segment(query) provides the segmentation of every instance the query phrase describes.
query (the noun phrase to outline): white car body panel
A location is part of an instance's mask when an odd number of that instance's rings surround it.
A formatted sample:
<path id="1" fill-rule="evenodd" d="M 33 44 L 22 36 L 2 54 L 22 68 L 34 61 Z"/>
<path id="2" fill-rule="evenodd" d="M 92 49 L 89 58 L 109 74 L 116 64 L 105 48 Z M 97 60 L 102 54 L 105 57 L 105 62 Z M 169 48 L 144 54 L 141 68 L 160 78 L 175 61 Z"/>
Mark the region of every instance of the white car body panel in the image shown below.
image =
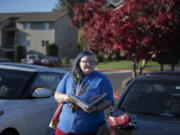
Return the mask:
<path id="1" fill-rule="evenodd" d="M 55 110 L 57 106 L 56 100 L 51 99 L 55 97 L 49 97 L 51 98 L 46 98 L 29 100 L 15 100 L 17 101 L 11 100 L 12 101 L 6 100 L 0 100 L 0 111 L 1 111 L 5 112 L 0 117 L 1 124 L 0 125 L 0 132 L 1 132 L 5 129 L 9 128 L 13 128 L 17 130 L 18 131 L 20 135 L 46 135 L 46 133 L 51 132 L 47 130 L 51 130 L 46 126 L 50 124 L 49 123 Z M 48 117 L 48 119 L 44 119 L 44 117 Z M 45 111 L 48 110 L 49 110 L 49 112 Z M 8 106 L 8 108 L 6 107 L 4 106 Z M 43 129 L 47 129 L 46 131 Z M 37 110 L 35 109 L 38 108 Z"/>
<path id="2" fill-rule="evenodd" d="M 25 104 L 29 106 L 25 107 L 25 114 L 26 114 L 30 117 L 26 117 L 26 121 L 28 125 L 31 125 L 31 127 L 27 126 L 29 127 L 29 135 L 46 135 L 47 131 L 48 133 L 48 129 L 47 125 L 49 124 L 53 114 L 53 109 L 55 109 L 55 106 L 50 105 L 52 104 L 51 98 L 47 98 L 45 99 L 39 99 L 27 100 L 26 99 Z M 47 119 L 43 119 L 46 117 L 48 117 Z M 56 104 L 54 100 L 54 104 Z M 38 108 L 38 110 L 35 109 Z M 49 112 L 46 111 L 49 110 Z M 36 121 L 36 123 L 33 122 Z M 45 128 L 46 130 L 46 131 L 44 130 Z"/>
<path id="3" fill-rule="evenodd" d="M 46 88 L 37 88 L 32 95 L 32 97 L 19 98 L 15 100 L 13 99 L 0 99 L 0 135 L 4 131 L 10 129 L 8 128 L 15 129 L 18 133 L 20 135 L 51 135 L 54 131 L 54 129 L 49 128 L 49 124 L 56 109 L 58 104 L 55 100 L 51 90 Z M 18 71 L 22 71 L 36 73 L 54 73 L 59 74 L 59 76 L 66 73 L 67 71 L 59 69 L 53 68 L 48 68 L 40 66 L 28 65 L 24 64 L 8 63 L 0 63 L 0 70 L 6 69 Z M 29 89 L 24 89 L 24 91 L 29 91 Z M 0 73 L 3 74 L 3 71 Z M 3 80 L 3 76 L 1 79 Z M 32 81 L 34 80 L 30 80 L 30 82 Z"/>
<path id="4" fill-rule="evenodd" d="M 6 100 L 0 100 L 0 111 L 3 111 L 3 113 L 0 117 L 1 124 L 0 125 L 0 132 L 1 132 L 5 129 L 10 128 L 14 128 L 21 134 L 28 134 L 24 132 L 26 131 L 27 128 L 27 125 L 25 123 L 24 104 L 22 101 L 23 100 L 15 100 L 17 101 L 11 100 L 12 101 Z"/>

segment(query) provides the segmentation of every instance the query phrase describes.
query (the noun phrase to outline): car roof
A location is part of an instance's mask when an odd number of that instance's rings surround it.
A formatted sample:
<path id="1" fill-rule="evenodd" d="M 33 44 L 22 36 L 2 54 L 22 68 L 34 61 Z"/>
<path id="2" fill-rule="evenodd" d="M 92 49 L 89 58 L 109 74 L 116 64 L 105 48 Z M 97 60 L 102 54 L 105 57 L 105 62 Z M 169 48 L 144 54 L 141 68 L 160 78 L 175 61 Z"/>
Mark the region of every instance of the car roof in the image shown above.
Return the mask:
<path id="1" fill-rule="evenodd" d="M 144 75 L 143 75 L 136 77 L 139 79 L 146 79 L 144 78 L 149 79 L 155 79 L 153 78 L 160 79 L 169 79 L 173 80 L 178 79 L 179 81 L 180 77 L 180 71 L 157 71 L 155 72 L 151 72 L 147 73 Z"/>
<path id="2" fill-rule="evenodd" d="M 146 74 L 148 75 L 167 75 L 176 76 L 180 76 L 180 71 L 158 71 L 154 72 L 150 72 Z"/>
<path id="3" fill-rule="evenodd" d="M 48 67 L 35 65 L 25 64 L 12 63 L 8 62 L 0 62 L 0 68 L 9 69 L 19 70 L 23 71 L 36 72 L 58 72 L 65 73 L 68 71 L 60 69 L 56 68 L 52 68 Z"/>

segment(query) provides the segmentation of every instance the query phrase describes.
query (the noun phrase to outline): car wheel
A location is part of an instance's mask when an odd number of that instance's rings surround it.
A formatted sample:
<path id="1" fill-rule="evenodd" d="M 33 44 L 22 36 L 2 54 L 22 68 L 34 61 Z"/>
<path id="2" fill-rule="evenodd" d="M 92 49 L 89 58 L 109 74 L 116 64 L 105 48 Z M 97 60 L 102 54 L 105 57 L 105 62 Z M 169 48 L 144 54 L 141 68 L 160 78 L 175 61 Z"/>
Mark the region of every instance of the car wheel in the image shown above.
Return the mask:
<path id="1" fill-rule="evenodd" d="M 4 131 L 0 134 L 1 135 L 20 135 L 14 130 L 6 130 Z"/>

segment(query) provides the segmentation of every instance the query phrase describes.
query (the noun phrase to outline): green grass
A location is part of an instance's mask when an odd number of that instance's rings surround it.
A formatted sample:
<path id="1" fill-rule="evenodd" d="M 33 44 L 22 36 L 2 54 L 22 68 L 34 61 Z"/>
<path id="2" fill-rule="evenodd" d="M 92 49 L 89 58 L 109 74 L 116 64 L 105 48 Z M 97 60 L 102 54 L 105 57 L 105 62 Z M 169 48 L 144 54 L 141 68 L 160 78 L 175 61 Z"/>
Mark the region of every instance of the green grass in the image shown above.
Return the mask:
<path id="1" fill-rule="evenodd" d="M 96 64 L 96 68 L 100 68 L 109 69 L 107 68 L 114 69 L 131 69 L 132 71 L 133 67 L 132 62 L 127 60 L 122 60 L 120 61 L 103 62 L 99 62 L 97 66 Z M 146 68 L 144 69 L 147 70 L 156 71 L 160 70 L 160 66 L 157 62 L 151 61 L 150 60 L 147 64 Z M 141 64 L 140 62 L 139 66 Z"/>

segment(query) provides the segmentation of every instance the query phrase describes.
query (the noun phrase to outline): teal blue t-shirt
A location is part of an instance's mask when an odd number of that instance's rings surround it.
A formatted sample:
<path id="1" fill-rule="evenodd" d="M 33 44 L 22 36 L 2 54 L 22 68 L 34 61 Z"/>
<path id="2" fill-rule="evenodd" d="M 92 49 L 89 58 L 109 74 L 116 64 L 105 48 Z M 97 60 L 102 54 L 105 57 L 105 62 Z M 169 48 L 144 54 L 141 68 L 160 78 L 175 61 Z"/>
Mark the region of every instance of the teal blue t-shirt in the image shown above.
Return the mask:
<path id="1" fill-rule="evenodd" d="M 108 100 L 113 101 L 113 92 L 111 83 L 105 75 L 97 71 L 93 71 L 90 75 L 86 76 L 83 76 L 83 78 L 81 84 L 77 85 L 74 84 L 74 82 L 71 71 L 65 74 L 65 75 L 59 84 L 56 91 L 59 92 L 71 95 L 78 96 L 78 98 L 84 102 L 89 103 L 92 99 L 92 98 L 97 96 L 103 93 L 107 93 L 108 94 L 104 100 Z M 58 128 L 63 131 L 69 133 L 89 133 L 94 132 L 98 129 L 99 125 L 103 123 L 104 121 L 104 111 L 99 111 L 88 114 L 81 109 L 79 107 L 73 114 L 71 107 L 71 103 L 64 103 L 62 111 L 60 115 L 60 121 L 58 124 Z M 78 88 L 78 86 L 82 86 L 80 92 L 77 92 Z"/>

